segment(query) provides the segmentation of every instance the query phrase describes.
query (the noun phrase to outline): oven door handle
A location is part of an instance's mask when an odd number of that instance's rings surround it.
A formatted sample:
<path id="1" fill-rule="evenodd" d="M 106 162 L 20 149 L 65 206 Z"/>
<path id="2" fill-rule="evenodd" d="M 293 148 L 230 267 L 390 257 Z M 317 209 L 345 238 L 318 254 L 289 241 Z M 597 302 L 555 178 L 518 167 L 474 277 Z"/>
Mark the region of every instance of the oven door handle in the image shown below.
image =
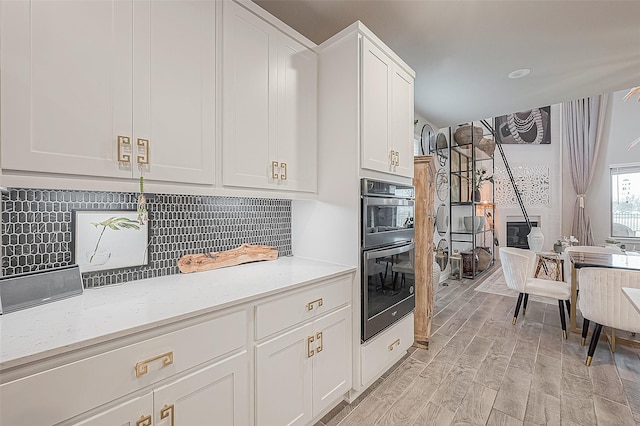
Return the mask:
<path id="1" fill-rule="evenodd" d="M 414 200 L 408 199 L 390 198 L 368 197 L 363 197 L 365 205 L 372 206 L 414 206 L 415 203 Z"/>
<path id="2" fill-rule="evenodd" d="M 378 250 L 371 251 L 365 252 L 365 257 L 367 261 L 373 258 L 385 257 L 395 255 L 409 251 L 415 248 L 415 245 L 412 241 L 412 243 L 388 249 Z"/>

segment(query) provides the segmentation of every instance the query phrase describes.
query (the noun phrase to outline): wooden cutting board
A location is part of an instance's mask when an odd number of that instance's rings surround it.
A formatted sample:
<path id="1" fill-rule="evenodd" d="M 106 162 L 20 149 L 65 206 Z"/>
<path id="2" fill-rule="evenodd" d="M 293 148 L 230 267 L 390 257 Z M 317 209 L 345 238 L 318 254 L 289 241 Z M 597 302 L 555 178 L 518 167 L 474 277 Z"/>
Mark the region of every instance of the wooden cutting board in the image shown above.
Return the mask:
<path id="1" fill-rule="evenodd" d="M 228 251 L 185 255 L 178 260 L 178 265 L 181 272 L 186 273 L 205 271 L 251 262 L 269 260 L 274 260 L 278 258 L 278 250 L 274 247 L 262 245 L 257 245 L 243 244 L 239 247 Z"/>

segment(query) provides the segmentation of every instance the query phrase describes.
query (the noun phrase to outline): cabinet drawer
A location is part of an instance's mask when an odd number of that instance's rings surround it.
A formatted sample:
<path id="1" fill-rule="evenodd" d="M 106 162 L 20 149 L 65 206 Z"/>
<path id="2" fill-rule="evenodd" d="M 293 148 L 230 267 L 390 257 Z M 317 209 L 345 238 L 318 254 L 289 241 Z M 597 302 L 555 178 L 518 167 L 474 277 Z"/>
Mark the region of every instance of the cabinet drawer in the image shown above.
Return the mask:
<path id="1" fill-rule="evenodd" d="M 100 405 L 132 392 L 246 345 L 246 311 L 239 311 L 169 333 L 22 378 L 0 386 L 0 401 L 13 401 L 4 405 L 0 413 L 0 425 L 17 425 L 54 424 L 87 411 Z"/>
<path id="2" fill-rule="evenodd" d="M 256 320 L 256 339 L 258 340 L 291 326 L 331 310 L 339 306 L 349 303 L 351 299 L 352 285 L 352 274 L 329 281 L 323 285 L 291 294 L 287 294 L 274 300 L 255 306 Z"/>
<path id="3" fill-rule="evenodd" d="M 361 384 L 365 386 L 378 377 L 388 368 L 405 354 L 407 349 L 413 344 L 414 338 L 414 315 L 411 313 L 394 325 L 361 347 L 361 351 L 362 377 Z"/>

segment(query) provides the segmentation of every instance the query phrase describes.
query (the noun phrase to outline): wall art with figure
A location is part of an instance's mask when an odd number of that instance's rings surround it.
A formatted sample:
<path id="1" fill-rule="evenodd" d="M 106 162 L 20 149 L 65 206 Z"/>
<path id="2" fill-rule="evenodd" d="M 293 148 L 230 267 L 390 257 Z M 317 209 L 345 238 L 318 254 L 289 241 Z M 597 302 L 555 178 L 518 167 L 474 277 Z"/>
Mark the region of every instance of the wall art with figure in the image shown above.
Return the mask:
<path id="1" fill-rule="evenodd" d="M 525 111 L 509 114 L 495 118 L 496 142 L 503 144 L 525 144 L 529 145 L 550 144 L 551 140 L 550 129 L 550 106 L 546 106 Z"/>

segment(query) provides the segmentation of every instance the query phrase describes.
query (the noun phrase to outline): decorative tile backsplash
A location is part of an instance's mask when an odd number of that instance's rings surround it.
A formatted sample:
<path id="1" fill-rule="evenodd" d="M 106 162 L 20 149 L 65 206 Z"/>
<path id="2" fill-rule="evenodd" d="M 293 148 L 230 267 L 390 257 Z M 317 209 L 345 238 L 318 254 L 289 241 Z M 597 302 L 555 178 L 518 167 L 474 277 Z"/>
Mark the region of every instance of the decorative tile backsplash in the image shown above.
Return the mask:
<path id="1" fill-rule="evenodd" d="M 291 255 L 291 204 L 289 200 L 182 195 L 155 194 L 148 202 L 149 218 L 149 264 L 144 266 L 84 273 L 83 278 L 86 288 L 178 273 L 177 260 L 185 254 L 230 250 L 244 243 L 269 245 L 278 248 L 280 257 Z M 72 213 L 73 209 L 131 210 L 136 208 L 137 194 L 90 191 L 19 189 L 10 188 L 9 196 L 2 196 L 2 236 L 0 244 L 1 263 L 0 272 L 4 276 L 68 265 L 71 263 L 73 246 L 72 235 Z"/>

